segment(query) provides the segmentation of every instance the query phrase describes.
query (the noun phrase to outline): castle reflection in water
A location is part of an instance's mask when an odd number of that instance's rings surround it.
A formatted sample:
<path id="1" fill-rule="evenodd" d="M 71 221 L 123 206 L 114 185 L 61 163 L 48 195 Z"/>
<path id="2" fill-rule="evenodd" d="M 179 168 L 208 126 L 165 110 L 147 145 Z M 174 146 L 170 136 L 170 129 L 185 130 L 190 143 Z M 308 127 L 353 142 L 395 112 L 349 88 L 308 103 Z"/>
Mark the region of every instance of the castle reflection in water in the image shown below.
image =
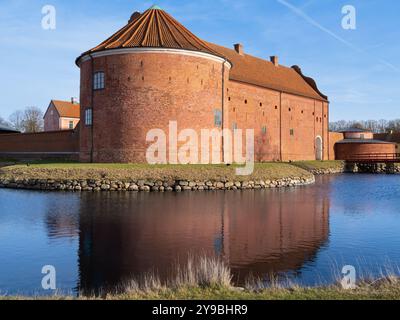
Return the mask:
<path id="1" fill-rule="evenodd" d="M 48 214 L 46 222 L 49 237 L 79 237 L 79 281 L 78 288 L 83 291 L 92 291 L 104 287 L 112 287 L 130 278 L 134 278 L 148 272 L 155 272 L 163 278 L 170 277 L 175 265 L 186 262 L 189 254 L 198 255 L 220 256 L 232 269 L 235 283 L 243 283 L 248 276 L 264 277 L 274 273 L 296 272 L 306 263 L 312 261 L 320 248 L 327 243 L 329 234 L 329 192 L 312 187 L 301 187 L 292 189 L 278 190 L 259 190 L 240 192 L 201 192 L 171 193 L 81 193 L 79 201 L 79 209 L 76 215 L 66 217 L 61 214 Z"/>

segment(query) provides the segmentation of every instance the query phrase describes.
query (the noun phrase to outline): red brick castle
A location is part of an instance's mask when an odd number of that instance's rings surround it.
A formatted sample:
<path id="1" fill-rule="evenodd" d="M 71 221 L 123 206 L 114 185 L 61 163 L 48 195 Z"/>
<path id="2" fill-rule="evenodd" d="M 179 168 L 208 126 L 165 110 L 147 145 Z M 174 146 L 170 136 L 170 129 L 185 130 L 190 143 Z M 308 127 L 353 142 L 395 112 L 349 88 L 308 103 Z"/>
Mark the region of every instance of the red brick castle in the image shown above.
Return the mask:
<path id="1" fill-rule="evenodd" d="M 155 6 L 142 13 L 134 13 L 126 26 L 96 47 L 82 54 L 76 61 L 81 70 L 81 93 L 80 160 L 99 162 L 144 162 L 147 146 L 146 135 L 149 130 L 159 128 L 168 132 L 169 121 L 177 121 L 180 129 L 190 128 L 199 131 L 203 129 L 243 129 L 252 128 L 255 133 L 255 161 L 276 161 L 328 159 L 330 150 L 328 130 L 329 116 L 329 99 L 319 91 L 314 80 L 303 75 L 300 68 L 296 66 L 290 68 L 280 65 L 276 56 L 269 61 L 247 55 L 240 44 L 235 45 L 233 50 L 201 40 L 159 7 Z"/>

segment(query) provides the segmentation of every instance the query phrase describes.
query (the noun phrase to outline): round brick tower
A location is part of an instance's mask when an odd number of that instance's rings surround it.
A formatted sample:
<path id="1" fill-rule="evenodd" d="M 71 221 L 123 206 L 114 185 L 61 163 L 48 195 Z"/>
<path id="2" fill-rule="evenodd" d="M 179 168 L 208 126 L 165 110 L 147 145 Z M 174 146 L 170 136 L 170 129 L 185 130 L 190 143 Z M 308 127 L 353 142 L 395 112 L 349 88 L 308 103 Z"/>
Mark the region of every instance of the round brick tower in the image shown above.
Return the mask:
<path id="1" fill-rule="evenodd" d="M 84 162 L 146 162 L 146 150 L 153 142 L 146 141 L 147 133 L 153 129 L 162 129 L 166 134 L 168 143 L 168 129 L 171 121 L 177 121 L 178 130 L 193 129 L 199 134 L 201 129 L 223 128 L 228 119 L 223 117 L 220 126 L 214 114 L 223 114 L 227 104 L 226 87 L 229 77 L 230 63 L 164 11 L 155 6 L 142 13 L 134 13 L 126 26 L 95 48 L 82 54 L 76 61 L 81 70 L 80 99 L 81 103 L 80 160 Z"/>

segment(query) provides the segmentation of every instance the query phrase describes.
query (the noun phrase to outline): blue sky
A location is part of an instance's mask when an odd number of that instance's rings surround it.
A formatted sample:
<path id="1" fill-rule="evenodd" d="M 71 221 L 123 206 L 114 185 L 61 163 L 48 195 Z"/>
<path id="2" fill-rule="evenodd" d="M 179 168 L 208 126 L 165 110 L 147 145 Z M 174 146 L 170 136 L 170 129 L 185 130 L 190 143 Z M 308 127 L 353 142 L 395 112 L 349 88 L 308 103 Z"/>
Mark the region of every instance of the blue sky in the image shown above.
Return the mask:
<path id="1" fill-rule="evenodd" d="M 68 99 L 73 96 L 79 97 L 79 69 L 74 65 L 75 58 L 85 51 L 95 46 L 124 25 L 134 11 L 143 11 L 155 3 L 159 5 L 201 38 L 229 47 L 238 42 L 243 43 L 246 53 L 265 58 L 271 55 L 278 55 L 282 64 L 289 66 L 296 64 L 300 66 L 305 74 L 315 78 L 322 92 L 329 96 L 331 103 L 331 121 L 343 119 L 348 120 L 389 119 L 400 118 L 400 24 L 397 16 L 400 11 L 400 1 L 392 0 L 204 0 L 191 1 L 73 0 L 68 1 L 50 0 L 43 1 L 31 0 L 0 0 L 0 86 L 1 90 L 0 107 L 0 117 L 7 118 L 13 111 L 29 106 L 38 106 L 44 110 L 51 99 Z M 41 28 L 42 8 L 46 4 L 54 5 L 57 11 L 57 29 L 52 31 L 46 31 Z M 344 5 L 353 5 L 357 11 L 357 30 L 344 30 L 341 25 L 342 15 L 341 10 Z"/>

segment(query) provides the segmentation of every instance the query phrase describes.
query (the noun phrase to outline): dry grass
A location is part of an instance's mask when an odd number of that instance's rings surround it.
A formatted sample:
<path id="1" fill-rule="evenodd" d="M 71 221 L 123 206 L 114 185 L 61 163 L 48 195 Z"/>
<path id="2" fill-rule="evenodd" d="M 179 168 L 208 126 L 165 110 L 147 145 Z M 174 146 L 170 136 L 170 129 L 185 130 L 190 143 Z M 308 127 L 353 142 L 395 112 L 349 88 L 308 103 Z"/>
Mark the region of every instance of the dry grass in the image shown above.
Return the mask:
<path id="1" fill-rule="evenodd" d="M 394 275 L 383 276 L 378 279 L 358 282 L 356 289 L 346 290 L 338 285 L 319 287 L 301 287 L 293 283 L 280 281 L 272 275 L 268 282 L 257 279 L 250 279 L 246 288 L 234 288 L 231 282 L 231 270 L 220 259 L 203 257 L 197 258 L 190 257 L 184 267 L 176 269 L 176 275 L 168 281 L 162 282 L 156 274 L 150 273 L 138 279 L 128 281 L 120 285 L 115 291 L 98 295 L 82 295 L 78 298 L 67 296 L 57 295 L 50 297 L 33 297 L 29 298 L 0 296 L 0 300 L 72 300 L 76 299 L 83 300 L 98 300 L 102 299 L 113 300 L 245 300 L 378 300 L 383 299 L 396 300 L 400 299 L 400 279 Z"/>
<path id="2" fill-rule="evenodd" d="M 341 169 L 344 167 L 345 163 L 344 161 L 332 160 L 328 161 L 301 161 L 293 162 L 293 165 L 300 167 L 309 171 L 315 170 L 326 169 Z"/>
<path id="3" fill-rule="evenodd" d="M 220 259 L 215 257 L 209 257 L 203 256 L 196 258 L 189 256 L 187 262 L 183 267 L 178 265 L 176 266 L 175 275 L 173 275 L 172 279 L 162 282 L 158 276 L 154 273 L 148 273 L 138 279 L 132 279 L 118 286 L 117 291 L 124 294 L 132 294 L 151 293 L 172 290 L 170 289 L 177 290 L 181 288 L 232 288 L 232 277 L 230 268 Z"/>
<path id="4" fill-rule="evenodd" d="M 129 180 L 171 180 L 224 181 L 275 180 L 290 177 L 310 177 L 310 173 L 303 169 L 286 163 L 264 163 L 256 164 L 252 175 L 248 176 L 236 176 L 236 166 L 214 165 L 157 165 L 153 166 L 149 165 L 133 164 L 91 164 L 69 163 L 38 163 L 36 164 L 20 164 L 0 168 L 0 178 L 39 179 L 52 179 L 56 180 L 71 179 L 105 179 L 120 180 L 124 181 Z"/>

